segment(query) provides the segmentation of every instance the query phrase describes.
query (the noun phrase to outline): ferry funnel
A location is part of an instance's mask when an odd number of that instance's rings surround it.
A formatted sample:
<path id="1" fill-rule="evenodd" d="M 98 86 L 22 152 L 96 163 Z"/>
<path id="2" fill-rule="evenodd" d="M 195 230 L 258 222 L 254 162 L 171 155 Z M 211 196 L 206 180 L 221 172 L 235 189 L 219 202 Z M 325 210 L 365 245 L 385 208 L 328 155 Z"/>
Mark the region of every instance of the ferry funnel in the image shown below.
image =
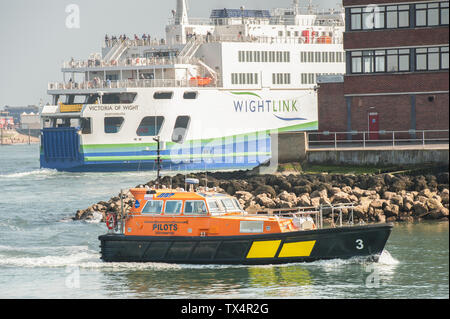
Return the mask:
<path id="1" fill-rule="evenodd" d="M 187 11 L 186 0 L 177 0 L 177 5 L 175 19 L 175 24 L 177 25 L 188 24 L 188 16 Z"/>

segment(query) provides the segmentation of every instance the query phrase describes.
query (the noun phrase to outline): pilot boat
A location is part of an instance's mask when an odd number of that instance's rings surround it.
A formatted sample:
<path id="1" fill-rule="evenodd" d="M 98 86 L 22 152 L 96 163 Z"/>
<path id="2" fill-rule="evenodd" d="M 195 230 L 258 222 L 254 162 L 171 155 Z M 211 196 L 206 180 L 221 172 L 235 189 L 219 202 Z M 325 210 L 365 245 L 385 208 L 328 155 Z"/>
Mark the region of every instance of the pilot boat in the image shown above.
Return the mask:
<path id="1" fill-rule="evenodd" d="M 101 244 L 101 259 L 106 262 L 155 262 L 189 264 L 242 264 L 246 265 L 308 262 L 325 259 L 346 259 L 354 257 L 366 257 L 376 262 L 384 248 L 393 227 L 390 223 L 354 225 L 350 224 L 342 224 L 342 215 L 340 226 L 323 227 L 322 210 L 308 209 L 294 209 L 282 214 L 254 214 L 244 211 L 236 198 L 205 188 L 195 190 L 190 182 L 190 192 L 183 189 L 159 189 L 137 188 L 130 190 L 135 199 L 134 205 L 130 212 L 122 215 L 119 221 L 114 214 L 107 217 L 108 233 L 99 237 Z"/>

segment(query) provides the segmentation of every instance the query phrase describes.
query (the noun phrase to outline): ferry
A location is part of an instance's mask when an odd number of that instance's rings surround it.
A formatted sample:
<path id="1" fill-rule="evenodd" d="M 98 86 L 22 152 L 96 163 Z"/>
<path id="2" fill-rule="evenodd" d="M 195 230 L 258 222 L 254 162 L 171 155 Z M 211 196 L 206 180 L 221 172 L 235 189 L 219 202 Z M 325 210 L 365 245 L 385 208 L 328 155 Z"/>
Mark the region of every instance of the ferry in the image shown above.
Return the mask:
<path id="1" fill-rule="evenodd" d="M 292 7 L 268 10 L 236 9 L 213 9 L 208 19 L 189 17 L 186 0 L 177 0 L 165 32 L 165 39 L 157 39 L 148 35 L 122 36 L 106 36 L 101 53 L 94 53 L 86 60 L 72 60 L 62 63 L 63 81 L 48 83 L 48 93 L 52 98 L 52 104 L 44 107 L 41 116 L 42 122 L 40 160 L 40 167 L 65 171 L 121 171 L 154 170 L 157 149 L 156 136 L 161 140 L 162 169 L 175 170 L 236 169 L 252 168 L 268 161 L 272 155 L 270 136 L 280 132 L 316 130 L 318 126 L 316 79 L 319 75 L 332 74 L 341 75 L 345 73 L 345 56 L 343 47 L 344 13 L 337 9 L 319 10 L 310 2 L 303 7 L 298 0 L 294 0 Z"/>
<path id="2" fill-rule="evenodd" d="M 110 213 L 106 219 L 109 232 L 100 236 L 101 258 L 104 262 L 152 262 L 194 264 L 236 264 L 251 265 L 305 262 L 327 259 L 346 259 L 356 257 L 377 261 L 383 250 L 393 227 L 390 223 L 359 225 L 348 224 L 339 223 L 333 224 L 329 227 L 324 227 L 322 213 L 313 209 L 295 209 L 283 214 L 254 214 L 244 211 L 236 198 L 204 188 L 192 189 L 195 180 L 188 180 L 191 190 L 175 189 L 156 189 L 138 188 L 130 190 L 135 199 L 135 204 L 129 213 L 122 212 L 119 217 Z"/>

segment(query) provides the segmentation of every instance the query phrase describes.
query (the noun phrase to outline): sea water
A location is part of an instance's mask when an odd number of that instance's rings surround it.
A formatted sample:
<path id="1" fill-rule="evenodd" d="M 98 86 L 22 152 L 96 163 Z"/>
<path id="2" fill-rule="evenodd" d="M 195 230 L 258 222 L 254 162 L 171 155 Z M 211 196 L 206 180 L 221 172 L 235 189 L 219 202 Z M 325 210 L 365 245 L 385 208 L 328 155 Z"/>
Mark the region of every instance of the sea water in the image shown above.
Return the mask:
<path id="1" fill-rule="evenodd" d="M 39 145 L 14 145 L 0 147 L 0 298 L 161 298 L 165 299 L 218 298 L 254 299 L 265 298 L 435 298 L 449 298 L 449 231 L 447 222 L 396 224 L 378 264 L 359 259 L 322 261 L 281 265 L 247 266 L 178 265 L 159 263 L 105 263 L 100 260 L 98 236 L 107 232 L 104 223 L 71 220 L 77 210 L 117 195 L 122 190 L 156 178 L 154 172 L 92 173 L 67 173 L 39 168 Z"/>

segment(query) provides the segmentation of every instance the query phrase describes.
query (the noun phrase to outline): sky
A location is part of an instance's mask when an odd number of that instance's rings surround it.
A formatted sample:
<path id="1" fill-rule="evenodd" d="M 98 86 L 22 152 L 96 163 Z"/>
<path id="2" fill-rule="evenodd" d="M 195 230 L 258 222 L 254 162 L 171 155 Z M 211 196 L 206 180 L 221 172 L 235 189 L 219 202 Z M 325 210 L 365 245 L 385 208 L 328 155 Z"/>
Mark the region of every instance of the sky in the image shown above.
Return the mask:
<path id="1" fill-rule="evenodd" d="M 124 1 L 110 0 L 0 0 L 0 109 L 7 105 L 12 106 L 39 105 L 41 99 L 44 104 L 52 100 L 47 94 L 47 83 L 62 81 L 61 65 L 65 61 L 69 61 L 72 57 L 76 60 L 87 59 L 91 53 L 100 53 L 105 34 L 125 34 L 129 36 L 147 34 L 159 38 L 164 38 L 164 29 L 171 15 L 171 10 L 176 9 L 176 0 L 128 0 Z M 188 0 L 189 17 L 209 17 L 212 9 L 245 7 L 247 9 L 270 9 L 278 7 L 291 7 L 293 0 Z M 334 8 L 339 6 L 339 0 L 313 0 L 313 4 L 321 8 Z M 79 9 L 79 18 L 77 21 L 75 9 L 72 5 Z M 307 0 L 300 0 L 301 5 L 306 5 Z"/>

